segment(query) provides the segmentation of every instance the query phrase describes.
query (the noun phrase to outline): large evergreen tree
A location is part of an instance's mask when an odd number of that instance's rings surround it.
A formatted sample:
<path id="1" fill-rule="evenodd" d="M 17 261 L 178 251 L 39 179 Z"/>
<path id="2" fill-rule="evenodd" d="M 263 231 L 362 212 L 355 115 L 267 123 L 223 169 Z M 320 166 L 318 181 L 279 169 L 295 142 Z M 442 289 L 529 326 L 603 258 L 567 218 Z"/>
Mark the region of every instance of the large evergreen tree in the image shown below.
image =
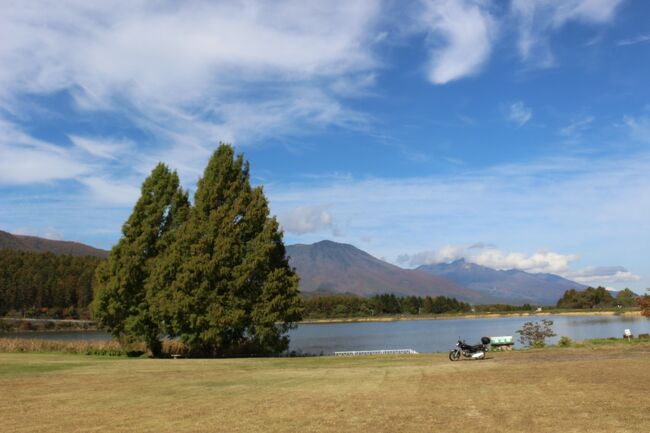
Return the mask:
<path id="1" fill-rule="evenodd" d="M 214 153 L 198 183 L 193 207 L 186 222 L 175 234 L 173 242 L 165 249 L 155 263 L 155 269 L 147 285 L 157 315 L 164 325 L 163 330 L 167 335 L 179 337 L 190 349 L 193 355 L 208 356 L 221 356 L 245 353 L 267 354 L 280 352 L 288 347 L 287 331 L 301 316 L 302 309 L 298 289 L 298 278 L 288 264 L 279 226 L 275 218 L 269 216 L 268 204 L 261 187 L 251 188 L 249 178 L 249 167 L 241 155 L 235 157 L 233 147 L 222 144 Z"/>
<path id="2" fill-rule="evenodd" d="M 169 170 L 164 164 L 160 163 L 154 169 L 149 177 L 144 181 L 141 190 L 141 196 L 137 202 L 132 213 L 122 228 L 122 237 L 111 251 L 108 260 L 101 264 L 96 272 L 97 283 L 93 305 L 94 315 L 99 324 L 110 331 L 112 335 L 125 343 L 144 341 L 154 355 L 159 354 L 160 348 L 158 319 L 153 315 L 145 287 L 155 260 L 171 241 L 173 237 L 173 233 L 186 219 L 189 209 L 187 194 L 180 188 L 177 174 Z"/>

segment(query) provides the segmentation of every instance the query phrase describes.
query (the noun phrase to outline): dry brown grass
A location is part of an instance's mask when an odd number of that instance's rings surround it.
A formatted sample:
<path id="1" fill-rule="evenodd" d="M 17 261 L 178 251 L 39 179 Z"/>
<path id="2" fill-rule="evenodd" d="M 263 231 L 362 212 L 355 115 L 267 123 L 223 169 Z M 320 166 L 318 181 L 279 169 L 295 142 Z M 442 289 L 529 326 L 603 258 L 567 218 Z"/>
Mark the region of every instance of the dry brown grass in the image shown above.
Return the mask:
<path id="1" fill-rule="evenodd" d="M 57 340 L 30 339 L 0 338 L 0 352 L 11 353 L 62 353 L 92 355 L 117 356 L 125 356 L 129 353 L 136 355 L 145 354 L 146 349 L 144 344 L 132 344 L 124 347 L 115 341 L 98 341 L 90 340 L 86 341 L 80 340 L 73 341 Z M 189 348 L 181 342 L 174 340 L 163 340 L 162 345 L 162 351 L 163 355 L 168 357 L 173 354 L 187 355 L 189 352 Z"/>
<path id="2" fill-rule="evenodd" d="M 0 409 L 3 432 L 373 432 L 431 432 L 443 430 L 529 432 L 650 432 L 650 344 L 596 348 L 549 349 L 491 354 L 488 360 L 449 362 L 444 354 L 387 357 L 206 360 L 162 360 L 90 357 L 44 354 L 0 354 Z"/>
<path id="3" fill-rule="evenodd" d="M 0 352 L 19 353 L 47 353 L 54 352 L 76 354 L 99 355 L 126 356 L 126 352 L 120 347 L 119 343 L 112 341 L 70 341 L 58 340 L 26 339 L 0 338 Z"/>

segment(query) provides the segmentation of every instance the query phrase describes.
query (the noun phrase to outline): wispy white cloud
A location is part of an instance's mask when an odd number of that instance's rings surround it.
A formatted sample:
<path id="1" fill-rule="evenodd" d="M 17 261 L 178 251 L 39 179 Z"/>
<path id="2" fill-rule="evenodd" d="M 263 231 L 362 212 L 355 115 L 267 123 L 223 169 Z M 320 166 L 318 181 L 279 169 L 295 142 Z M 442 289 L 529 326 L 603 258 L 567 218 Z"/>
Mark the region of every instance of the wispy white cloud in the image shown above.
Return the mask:
<path id="1" fill-rule="evenodd" d="M 44 148 L 8 146 L 0 146 L 0 184 L 11 185 L 28 184 L 75 178 L 88 172 L 88 168 L 84 164 L 69 158 L 67 154 L 54 151 Z"/>
<path id="2" fill-rule="evenodd" d="M 650 116 L 646 115 L 641 115 L 637 116 L 625 116 L 623 121 L 628 130 L 631 137 L 636 140 L 645 143 L 650 143 Z"/>
<path id="3" fill-rule="evenodd" d="M 204 98 L 203 91 L 220 89 L 222 94 L 229 91 L 219 86 L 234 80 L 252 82 L 290 78 L 301 80 L 316 76 L 336 76 L 345 72 L 362 70 L 374 64 L 374 59 L 364 45 L 365 33 L 377 13 L 378 2 L 332 2 L 325 5 L 314 2 L 276 2 L 272 5 L 255 1 L 220 4 L 203 3 L 191 5 L 153 4 L 141 1 L 132 2 L 119 8 L 96 3 L 88 6 L 75 1 L 52 2 L 38 1 L 27 4 L 15 4 L 3 14 L 3 29 L 13 37 L 6 38 L 1 55 L 17 62 L 12 68 L 4 68 L 3 89 L 21 87 L 35 92 L 50 91 L 77 85 L 80 91 L 110 104 L 110 99 L 123 91 L 144 102 L 182 103 Z M 32 80 L 33 74 L 20 77 L 19 72 L 36 72 L 37 81 Z M 25 49 L 40 47 L 28 57 Z M 12 85 L 7 82 L 10 77 L 18 82 Z M 50 13 L 41 13 L 46 7 Z"/>
<path id="4" fill-rule="evenodd" d="M 67 149 L 34 138 L 10 122 L 0 118 L 0 185 L 16 185 L 44 182 L 76 178 L 92 171 L 90 166 Z"/>
<path id="5" fill-rule="evenodd" d="M 127 207 L 144 177 L 159 160 L 172 164 L 186 184 L 193 185 L 208 157 L 220 141 L 234 143 L 240 148 L 271 138 L 296 134 L 308 134 L 332 126 L 363 130 L 373 119 L 348 107 L 344 101 L 367 94 L 375 83 L 375 70 L 381 66 L 373 51 L 379 43 L 376 26 L 380 11 L 380 1 L 290 2 L 239 1 L 224 3 L 154 3 L 137 0 L 120 6 L 64 0 L 59 2 L 40 0 L 28 3 L 14 3 L 4 8 L 0 21 L 0 111 L 27 124 L 36 115 L 38 98 L 60 93 L 72 95 L 76 121 L 91 124 L 98 118 L 125 119 L 127 130 L 136 129 L 145 141 L 136 143 L 125 137 L 63 129 L 70 143 L 50 143 L 36 139 L 15 123 L 0 119 L 0 184 L 27 185 L 39 182 L 76 181 L 93 201 Z"/>
<path id="6" fill-rule="evenodd" d="M 594 120 L 594 116 L 586 116 L 567 125 L 561 128 L 559 131 L 560 134 L 568 138 L 578 138 L 581 134 L 584 131 L 592 124 Z"/>
<path id="7" fill-rule="evenodd" d="M 75 146 L 93 156 L 106 159 L 113 160 L 117 159 L 118 156 L 133 148 L 133 143 L 129 140 L 117 140 L 101 138 L 92 138 L 70 135 L 69 138 Z"/>
<path id="8" fill-rule="evenodd" d="M 635 44 L 646 43 L 650 42 L 650 34 L 639 34 L 637 36 L 625 39 L 619 40 L 616 45 L 622 46 L 635 45 Z"/>
<path id="9" fill-rule="evenodd" d="M 118 113 L 155 138 L 158 155 L 186 155 L 178 162 L 190 172 L 198 167 L 196 155 L 206 155 L 218 141 L 236 142 L 240 146 L 280 134 L 311 132 L 314 127 L 334 125 L 357 128 L 369 119 L 343 105 L 340 98 L 360 94 L 374 85 L 373 70 L 380 66 L 373 52 L 377 36 L 375 26 L 379 16 L 379 1 L 354 2 L 336 1 L 327 3 L 282 1 L 271 4 L 262 1 L 208 2 L 176 4 L 136 1 L 117 7 L 101 3 L 86 4 L 73 0 L 57 2 L 39 0 L 28 3 L 14 3 L 0 14 L 0 65 L 0 105 L 5 111 L 30 110 L 22 101 L 22 95 L 46 95 L 61 91 L 69 92 L 75 99 L 80 116 L 101 113 Z M 101 158 L 111 159 L 115 143 L 101 143 L 71 132 L 75 145 Z"/>
<path id="10" fill-rule="evenodd" d="M 0 186 L 22 186 L 40 183 L 53 183 L 59 181 L 71 181 L 86 187 L 84 199 L 97 204 L 106 204 L 132 206 L 139 194 L 138 185 L 144 175 L 132 174 L 130 168 L 131 164 L 143 159 L 139 156 L 130 154 L 132 144 L 128 141 L 120 141 L 107 138 L 87 138 L 75 136 L 69 137 L 74 146 L 57 145 L 35 138 L 23 131 L 16 125 L 0 117 Z M 104 160 L 115 160 L 128 154 L 128 162 L 117 163 L 126 174 L 120 173 L 119 166 L 116 174 L 111 172 L 111 167 L 107 167 Z M 148 174 L 151 164 L 145 172 Z"/>
<path id="11" fill-rule="evenodd" d="M 505 17 L 495 13 L 498 3 L 487 0 L 422 0 L 423 7 L 419 14 L 419 21 L 428 34 L 428 42 L 430 50 L 427 74 L 430 81 L 435 84 L 443 84 L 479 73 L 489 59 L 501 28 L 512 26 L 517 27 L 517 48 L 522 59 L 531 64 L 541 67 L 555 66 L 555 59 L 548 41 L 551 35 L 570 23 L 579 23 L 593 25 L 601 25 L 610 22 L 615 16 L 617 8 L 623 0 L 567 0 L 563 1 L 541 0 L 513 0 L 510 4 L 510 15 Z M 623 44 L 645 42 L 646 34 L 639 37 L 623 41 Z"/>
<path id="12" fill-rule="evenodd" d="M 513 102 L 509 107 L 508 112 L 508 120 L 521 126 L 525 125 L 532 117 L 533 115 L 532 109 L 528 107 L 521 101 Z"/>
<path id="13" fill-rule="evenodd" d="M 442 84 L 475 74 L 481 69 L 490 56 L 493 40 L 497 31 L 497 25 L 483 1 L 473 0 L 444 0 L 440 1 L 430 0 L 424 2 L 425 7 L 421 18 L 429 33 L 430 53 L 429 66 L 427 72 L 429 80 L 435 84 Z"/>
<path id="14" fill-rule="evenodd" d="M 552 16 L 554 26 L 558 27 L 571 20 L 579 21 L 589 23 L 602 23 L 610 21 L 613 17 L 617 8 L 624 0 L 569 0 L 560 3 L 546 0 L 539 0 L 538 3 L 547 4 L 551 4 L 553 8 Z"/>
<path id="15" fill-rule="evenodd" d="M 126 206 L 132 206 L 137 200 L 140 195 L 140 189 L 132 185 L 133 184 L 94 176 L 89 176 L 81 179 L 81 182 L 89 188 L 92 194 L 91 198 L 103 204 L 110 204 Z"/>
<path id="16" fill-rule="evenodd" d="M 511 10 L 518 27 L 518 48 L 520 55 L 523 59 L 542 67 L 552 66 L 556 63 L 548 41 L 549 36 L 570 22 L 576 22 L 588 24 L 601 24 L 609 22 L 614 18 L 616 10 L 623 0 L 566 0 L 562 1 L 542 0 L 513 0 L 511 4 Z"/>

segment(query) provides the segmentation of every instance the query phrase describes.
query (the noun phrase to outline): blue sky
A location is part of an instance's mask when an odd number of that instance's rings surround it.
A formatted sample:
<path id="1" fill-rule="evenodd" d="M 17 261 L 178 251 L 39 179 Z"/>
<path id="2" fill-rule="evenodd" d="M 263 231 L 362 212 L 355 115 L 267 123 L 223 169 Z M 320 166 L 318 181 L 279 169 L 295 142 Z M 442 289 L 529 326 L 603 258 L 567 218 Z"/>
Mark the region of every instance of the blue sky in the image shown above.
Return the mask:
<path id="1" fill-rule="evenodd" d="M 114 244 L 138 194 L 139 186 L 158 160 L 177 170 L 190 192 L 219 141 L 230 142 L 250 160 L 255 184 L 263 184 L 272 208 L 284 227 L 286 243 L 308 243 L 327 238 L 356 245 L 376 256 L 406 267 L 464 258 L 490 267 L 556 273 L 587 284 L 644 291 L 650 284 L 650 187 L 650 3 L 628 0 L 429 1 L 229 2 L 131 2 L 118 8 L 104 2 L 38 1 L 4 4 L 0 20 L 0 230 L 83 242 L 107 249 Z"/>

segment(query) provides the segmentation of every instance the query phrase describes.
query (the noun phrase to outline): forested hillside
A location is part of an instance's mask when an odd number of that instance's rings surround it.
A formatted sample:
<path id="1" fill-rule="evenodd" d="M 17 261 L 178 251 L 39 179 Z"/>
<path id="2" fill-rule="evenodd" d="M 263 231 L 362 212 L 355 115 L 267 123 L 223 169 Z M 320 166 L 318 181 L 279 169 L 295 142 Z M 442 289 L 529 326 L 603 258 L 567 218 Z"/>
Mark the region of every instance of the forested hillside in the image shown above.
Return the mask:
<path id="1" fill-rule="evenodd" d="M 102 259 L 97 257 L 87 256 L 74 256 L 11 250 L 0 250 L 0 316 L 12 310 L 21 312 L 37 310 L 44 308 L 56 310 L 73 307 L 78 308 L 86 308 L 92 300 L 93 294 L 92 286 L 95 270 Z"/>
<path id="2" fill-rule="evenodd" d="M 77 242 L 47 239 L 33 236 L 17 235 L 0 230 L 0 250 L 14 250 L 36 252 L 44 253 L 47 252 L 58 254 L 74 256 L 94 256 L 104 258 L 108 256 L 108 251 L 96 248 Z"/>

